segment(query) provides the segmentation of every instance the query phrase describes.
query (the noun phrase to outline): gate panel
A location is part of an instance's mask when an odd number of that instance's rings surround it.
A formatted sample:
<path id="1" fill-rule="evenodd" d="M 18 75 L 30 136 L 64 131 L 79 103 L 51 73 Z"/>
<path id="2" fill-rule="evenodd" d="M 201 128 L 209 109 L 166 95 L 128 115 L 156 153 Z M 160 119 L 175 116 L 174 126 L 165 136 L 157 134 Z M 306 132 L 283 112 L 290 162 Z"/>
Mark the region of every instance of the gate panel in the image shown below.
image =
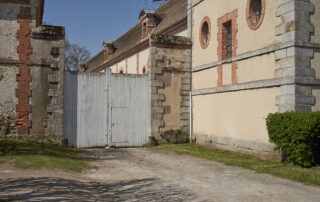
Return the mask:
<path id="1" fill-rule="evenodd" d="M 148 138 L 150 134 L 150 102 L 149 81 L 148 76 L 142 75 L 128 75 L 112 74 L 107 70 L 105 74 L 97 73 L 89 73 L 83 72 L 75 73 L 65 72 L 65 104 L 64 131 L 64 137 L 68 138 L 69 142 L 69 146 L 78 147 L 102 147 L 106 146 L 125 147 L 142 146 L 148 142 Z"/>
<path id="2" fill-rule="evenodd" d="M 150 99 L 148 76 L 144 75 L 133 75 L 111 74 L 110 77 L 110 106 L 109 110 L 110 114 L 110 128 L 109 132 L 110 140 L 110 146 L 120 147 L 131 146 L 142 146 L 148 142 L 148 138 L 150 134 Z"/>
<path id="3" fill-rule="evenodd" d="M 79 73 L 78 78 L 78 121 L 78 134 L 77 147 L 104 147 L 107 143 L 107 109 L 107 99 L 106 78 L 105 74 L 93 73 Z"/>
<path id="4" fill-rule="evenodd" d="M 64 106 L 65 110 L 64 125 L 64 136 L 68 138 L 68 144 L 72 147 L 101 147 L 107 145 L 107 109 L 107 93 L 106 89 L 107 85 L 105 74 L 93 73 L 74 73 L 66 71 L 65 74 L 65 95 Z"/>
<path id="5" fill-rule="evenodd" d="M 111 119 L 112 123 L 111 124 L 111 134 L 118 134 L 116 135 L 111 136 L 111 142 L 113 145 L 114 146 L 123 145 L 121 146 L 128 145 L 129 145 L 129 137 L 134 134 L 130 134 L 132 130 L 128 129 L 133 127 L 126 117 L 127 115 L 128 117 L 128 108 L 121 108 L 113 107 L 115 108 L 111 108 Z M 123 125 L 127 126 L 128 127 L 123 127 Z"/>

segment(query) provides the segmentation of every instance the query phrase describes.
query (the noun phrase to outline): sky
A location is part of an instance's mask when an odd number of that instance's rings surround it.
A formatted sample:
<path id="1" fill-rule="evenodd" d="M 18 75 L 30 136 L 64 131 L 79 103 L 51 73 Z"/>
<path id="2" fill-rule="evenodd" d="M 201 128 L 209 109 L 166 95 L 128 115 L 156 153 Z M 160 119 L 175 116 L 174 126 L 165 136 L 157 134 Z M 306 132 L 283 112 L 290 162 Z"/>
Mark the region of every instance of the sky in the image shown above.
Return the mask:
<path id="1" fill-rule="evenodd" d="M 43 19 L 44 23 L 57 26 L 64 26 L 66 30 L 66 38 L 71 43 L 87 47 L 92 55 L 93 56 L 102 50 L 102 41 L 113 41 L 119 37 L 127 31 L 139 21 L 138 17 L 139 13 L 142 9 L 156 9 L 161 4 L 157 3 L 152 5 L 151 0 L 45 0 L 45 7 Z"/>

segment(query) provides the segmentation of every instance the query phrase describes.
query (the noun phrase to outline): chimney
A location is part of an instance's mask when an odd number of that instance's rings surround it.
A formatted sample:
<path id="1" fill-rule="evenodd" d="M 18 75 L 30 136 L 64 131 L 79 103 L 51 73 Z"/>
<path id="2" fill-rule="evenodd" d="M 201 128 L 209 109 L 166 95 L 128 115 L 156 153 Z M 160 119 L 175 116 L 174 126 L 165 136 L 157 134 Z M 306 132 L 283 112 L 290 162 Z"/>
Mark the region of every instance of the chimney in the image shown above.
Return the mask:
<path id="1" fill-rule="evenodd" d="M 156 15 L 154 12 L 155 11 L 147 10 L 142 10 L 140 13 L 139 17 L 142 27 L 141 39 L 144 39 L 148 37 L 149 33 L 155 28 L 157 24 L 157 20 Z"/>
<path id="2" fill-rule="evenodd" d="M 114 52 L 114 48 L 112 43 L 107 41 L 105 41 L 103 42 L 104 52 L 104 61 L 107 61 L 113 53 Z"/>
<path id="3" fill-rule="evenodd" d="M 83 72 L 87 70 L 86 64 L 84 63 L 79 63 L 78 66 L 78 70 L 79 72 Z"/>

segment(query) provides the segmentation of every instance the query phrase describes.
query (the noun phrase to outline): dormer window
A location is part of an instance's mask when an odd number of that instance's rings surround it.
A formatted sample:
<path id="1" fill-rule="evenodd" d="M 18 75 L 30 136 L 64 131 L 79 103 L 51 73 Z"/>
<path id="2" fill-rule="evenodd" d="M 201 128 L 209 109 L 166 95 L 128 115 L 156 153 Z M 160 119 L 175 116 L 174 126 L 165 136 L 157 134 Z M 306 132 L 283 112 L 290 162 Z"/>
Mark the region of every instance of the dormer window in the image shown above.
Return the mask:
<path id="1" fill-rule="evenodd" d="M 139 19 L 140 19 L 142 32 L 141 33 L 141 39 L 144 39 L 148 37 L 148 36 L 157 25 L 157 21 L 158 21 L 156 14 L 155 15 L 154 11 L 148 10 L 144 10 L 140 12 Z"/>
<path id="2" fill-rule="evenodd" d="M 107 61 L 113 53 L 114 52 L 114 48 L 112 43 L 107 41 L 105 41 L 103 42 L 104 50 L 104 61 Z"/>

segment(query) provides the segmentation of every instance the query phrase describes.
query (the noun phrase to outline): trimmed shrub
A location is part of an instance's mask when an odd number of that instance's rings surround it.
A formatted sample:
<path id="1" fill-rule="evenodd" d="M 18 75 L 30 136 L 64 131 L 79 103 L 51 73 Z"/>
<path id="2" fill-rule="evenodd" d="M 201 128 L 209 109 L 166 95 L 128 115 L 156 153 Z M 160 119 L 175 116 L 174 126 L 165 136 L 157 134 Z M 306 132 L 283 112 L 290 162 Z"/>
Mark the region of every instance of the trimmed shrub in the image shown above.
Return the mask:
<path id="1" fill-rule="evenodd" d="M 286 154 L 286 158 L 285 161 L 304 167 L 310 167 L 320 162 L 320 112 L 289 112 L 287 113 L 281 113 L 269 114 L 267 121 L 267 129 L 269 134 L 270 142 L 276 144 L 275 150 L 277 150 Z"/>

